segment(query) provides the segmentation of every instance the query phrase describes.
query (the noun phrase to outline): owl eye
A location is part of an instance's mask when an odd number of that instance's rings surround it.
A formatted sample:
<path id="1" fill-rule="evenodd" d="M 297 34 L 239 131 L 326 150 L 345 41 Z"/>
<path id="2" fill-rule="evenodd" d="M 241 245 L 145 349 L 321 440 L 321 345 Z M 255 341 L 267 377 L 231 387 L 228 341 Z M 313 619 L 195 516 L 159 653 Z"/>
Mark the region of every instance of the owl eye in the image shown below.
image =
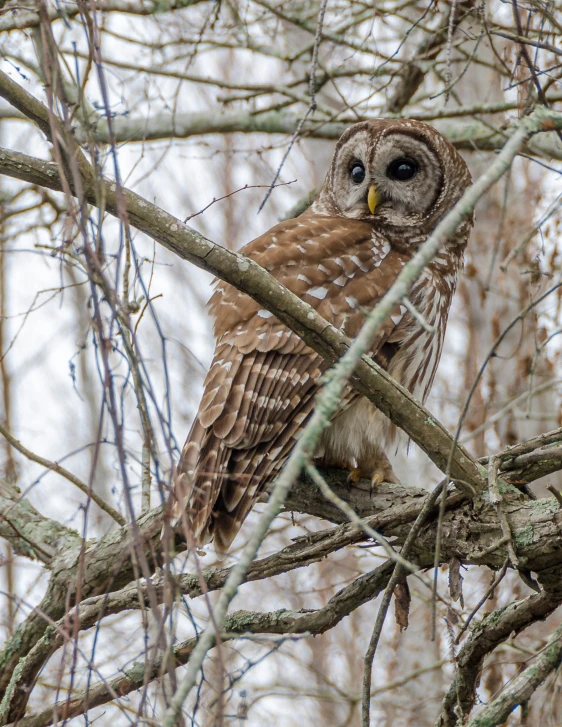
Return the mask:
<path id="1" fill-rule="evenodd" d="M 394 161 L 387 167 L 386 174 L 390 179 L 398 181 L 406 181 L 412 179 L 416 174 L 418 170 L 418 166 L 414 160 L 403 158 L 401 158 Z"/>
<path id="2" fill-rule="evenodd" d="M 351 167 L 350 173 L 351 179 L 354 184 L 359 184 L 363 182 L 365 178 L 365 169 L 362 163 L 358 162 L 354 162 Z"/>

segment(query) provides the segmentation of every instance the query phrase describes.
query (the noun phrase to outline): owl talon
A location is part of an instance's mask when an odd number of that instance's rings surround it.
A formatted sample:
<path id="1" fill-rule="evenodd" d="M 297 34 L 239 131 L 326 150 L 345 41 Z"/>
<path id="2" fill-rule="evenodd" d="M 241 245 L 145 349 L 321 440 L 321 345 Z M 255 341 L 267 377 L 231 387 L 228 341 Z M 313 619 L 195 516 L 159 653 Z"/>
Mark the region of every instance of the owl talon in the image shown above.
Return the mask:
<path id="1" fill-rule="evenodd" d="M 350 470 L 347 479 L 347 485 L 356 484 L 362 479 L 362 474 L 360 468 L 354 468 Z"/>
<path id="2" fill-rule="evenodd" d="M 373 491 L 379 487 L 385 480 L 383 476 L 380 473 L 376 472 L 371 475 L 370 482 L 370 497 L 372 497 Z"/>
<path id="3" fill-rule="evenodd" d="M 350 470 L 347 479 L 348 486 L 350 485 L 359 483 L 361 479 L 367 479 L 366 474 L 358 467 Z M 377 471 L 372 473 L 369 479 L 370 481 L 370 497 L 374 489 L 378 488 L 379 485 L 385 481 L 384 475 Z"/>

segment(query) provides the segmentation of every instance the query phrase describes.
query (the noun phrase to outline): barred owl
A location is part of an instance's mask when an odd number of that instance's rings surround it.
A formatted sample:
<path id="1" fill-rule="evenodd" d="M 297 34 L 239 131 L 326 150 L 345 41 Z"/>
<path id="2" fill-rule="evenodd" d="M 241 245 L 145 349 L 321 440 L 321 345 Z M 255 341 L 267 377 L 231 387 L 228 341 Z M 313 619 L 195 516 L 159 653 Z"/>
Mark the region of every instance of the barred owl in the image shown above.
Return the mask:
<path id="1" fill-rule="evenodd" d="M 447 211 L 457 202 L 471 181 L 467 166 L 452 145 L 433 128 L 415 120 L 377 120 L 358 123 L 347 130 L 338 142 L 325 183 L 311 207 L 299 217 L 278 224 L 241 250 L 350 338 L 356 336 L 368 312 L 382 298 L 404 266 Z M 268 311 L 230 285 L 219 281 L 209 303 L 214 320 L 216 347 L 200 407 L 174 475 L 172 523 L 183 519 L 198 545 L 214 540 L 218 552 L 227 550 L 260 493 L 280 470 L 311 414 L 321 374 L 328 368 L 325 361 Z M 408 298 L 435 333 L 422 326 L 404 305 L 398 305 L 380 329 L 369 355 L 423 402 L 428 395 L 440 357 L 448 313 L 473 219 L 466 220 L 412 287 Z M 397 481 L 385 453 L 396 430 L 374 405 L 349 388 L 322 439 L 317 454 L 319 463 L 349 469 L 353 479 L 367 476 L 374 482 Z"/>

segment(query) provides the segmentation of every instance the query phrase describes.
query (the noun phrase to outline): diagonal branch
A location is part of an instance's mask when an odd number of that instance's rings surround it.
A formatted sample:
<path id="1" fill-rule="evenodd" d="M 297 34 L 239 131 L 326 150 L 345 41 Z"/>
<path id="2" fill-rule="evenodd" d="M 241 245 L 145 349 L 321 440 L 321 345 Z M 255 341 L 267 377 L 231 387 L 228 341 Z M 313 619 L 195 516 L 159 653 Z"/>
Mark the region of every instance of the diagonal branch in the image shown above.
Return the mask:
<path id="1" fill-rule="evenodd" d="M 481 710 L 479 714 L 468 723 L 467 727 L 490 727 L 494 725 L 499 725 L 504 723 L 516 706 L 524 704 L 532 697 L 535 691 L 553 671 L 559 668 L 562 662 L 562 626 L 559 626 L 554 633 L 546 646 L 534 660 L 531 665 L 501 689 L 500 695 L 493 700 Z"/>
<path id="2" fill-rule="evenodd" d="M 99 507 L 113 518 L 119 525 L 124 525 L 126 521 L 121 514 L 76 476 L 57 463 L 40 456 L 28 449 L 18 440 L 0 423 L 0 433 L 9 443 L 13 447 L 31 461 L 38 463 L 44 467 L 53 471 L 65 478 L 96 503 Z"/>
<path id="3" fill-rule="evenodd" d="M 358 334 L 342 357 L 328 373 L 325 383 L 316 396 L 314 410 L 293 447 L 289 457 L 275 481 L 265 509 L 254 528 L 238 562 L 227 579 L 211 619 L 197 643 L 185 675 L 174 694 L 164 720 L 164 727 L 173 727 L 181 714 L 185 700 L 195 684 L 206 654 L 221 632 L 230 602 L 235 596 L 273 521 L 285 502 L 292 486 L 301 474 L 303 468 L 313 457 L 323 432 L 336 412 L 349 381 L 359 362 L 368 352 L 380 327 L 391 313 L 394 305 L 404 298 L 412 284 L 448 238 L 461 224 L 472 211 L 466 199 L 469 190 L 438 226 L 432 235 L 419 248 L 405 266 L 382 300 L 366 315 L 365 322 Z"/>
<path id="4" fill-rule="evenodd" d="M 116 184 L 107 180 L 92 180 L 89 168 L 80 183 L 87 202 L 98 206 L 100 184 L 108 211 L 119 217 L 125 208 L 130 223 L 181 257 L 225 280 L 252 297 L 298 334 L 307 344 L 330 362 L 338 361 L 350 345 L 348 339 L 315 312 L 313 308 L 291 293 L 261 267 L 243 255 L 231 252 L 207 239 L 163 210 L 127 189 L 118 189 Z M 353 385 L 411 437 L 444 473 L 482 492 L 486 486 L 478 466 L 462 446 L 454 442 L 446 430 L 412 397 L 369 359 L 365 357 L 357 365 L 352 381 Z M 389 315 L 394 305 L 402 299 L 425 266 L 431 261 L 445 241 L 471 212 L 479 199 L 505 172 L 522 146 L 537 132 L 562 128 L 562 114 L 540 107 L 530 116 L 523 118 L 492 165 L 475 183 L 440 223 L 399 275 L 395 283 L 373 312 L 376 318 Z M 0 173 L 60 191 L 63 184 L 56 165 L 3 149 L 0 153 Z M 0 94 L 12 102 L 48 133 L 49 110 L 2 73 L 0 77 Z"/>
<path id="5" fill-rule="evenodd" d="M 307 304 L 291 293 L 258 265 L 244 256 L 218 246 L 161 209 L 127 189 L 122 189 L 120 196 L 132 225 L 145 233 L 181 257 L 225 280 L 252 297 L 303 338 L 308 345 L 331 362 L 337 361 L 349 346 L 349 341 Z M 353 385 L 411 437 L 443 472 L 450 472 L 452 478 L 483 491 L 485 485 L 477 465 L 462 446 L 454 443 L 450 435 L 426 410 L 369 359 L 365 358 L 358 365 L 352 380 Z M 444 241 L 473 209 L 477 201 L 508 168 L 517 152 L 534 133 L 562 127 L 562 115 L 539 107 L 531 116 L 523 118 L 501 152 L 490 167 L 464 195 L 402 271 L 395 284 L 379 305 L 379 313 L 389 312 L 394 304 L 402 299 L 419 273 L 437 252 Z M 0 153 L 0 172 L 42 186 L 61 191 L 61 182 L 56 165 L 3 149 Z M 108 210 L 115 215 L 119 214 L 116 184 L 105 180 L 103 186 Z M 89 179 L 83 179 L 83 188 L 87 201 L 95 205 L 97 201 L 96 189 Z M 449 470 L 447 461 L 453 451 Z"/>
<path id="6" fill-rule="evenodd" d="M 485 657 L 513 634 L 518 634 L 532 624 L 544 619 L 557 608 L 562 599 L 561 595 L 545 591 L 538 595 L 534 594 L 525 599 L 497 609 L 485 617 L 474 629 L 469 639 L 463 646 L 456 658 L 457 670 L 455 678 L 450 686 L 444 699 L 440 716 L 435 727 L 455 727 L 460 716 L 466 717 L 474 706 L 476 698 L 476 690 L 480 682 L 481 670 Z M 491 721 L 487 724 L 499 724 L 500 722 Z"/>
<path id="7" fill-rule="evenodd" d="M 20 489 L 4 480 L 0 480 L 0 536 L 9 542 L 17 553 L 23 556 L 43 562 L 48 568 L 52 568 L 52 562 L 62 550 L 71 548 L 81 543 L 81 537 L 72 529 L 67 527 L 55 520 L 46 517 L 36 510 L 27 498 L 23 496 Z"/>
<path id="8" fill-rule="evenodd" d="M 350 345 L 348 339 L 315 312 L 311 307 L 289 291 L 258 265 L 243 255 L 234 253 L 208 240 L 188 226 L 136 194 L 107 180 L 93 180 L 88 172 L 79 182 L 88 203 L 98 205 L 99 185 L 103 188 L 103 198 L 109 212 L 120 217 L 125 208 L 130 223 L 181 257 L 221 278 L 252 297 L 298 334 L 307 344 L 330 362 L 338 361 Z M 484 491 L 485 484 L 478 466 L 470 456 L 426 410 L 369 359 L 365 357 L 358 363 L 351 381 L 356 389 L 367 397 L 422 448 L 439 468 L 453 479 L 478 491 Z M 537 132 L 562 128 L 562 114 L 540 107 L 529 116 L 522 119 L 494 162 L 445 217 L 401 272 L 393 286 L 373 312 L 376 317 L 388 315 L 395 304 L 403 298 L 426 264 L 432 260 L 444 242 L 472 211 L 477 201 L 505 172 L 522 146 Z M 63 184 L 56 165 L 3 149 L 0 153 L 0 173 L 60 191 Z M 24 114 L 29 106 L 30 117 L 44 130 L 48 119 L 48 110 L 4 75 L 0 76 L 0 94 L 16 104 Z"/>

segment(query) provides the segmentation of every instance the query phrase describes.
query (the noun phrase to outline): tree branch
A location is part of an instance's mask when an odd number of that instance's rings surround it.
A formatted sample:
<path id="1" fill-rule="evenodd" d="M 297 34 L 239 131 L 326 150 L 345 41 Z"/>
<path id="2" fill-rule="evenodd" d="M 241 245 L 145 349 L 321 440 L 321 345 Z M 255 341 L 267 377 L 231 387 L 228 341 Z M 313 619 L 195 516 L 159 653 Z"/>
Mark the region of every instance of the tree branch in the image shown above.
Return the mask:
<path id="1" fill-rule="evenodd" d="M 359 606 L 375 598 L 383 588 L 392 569 L 392 564 L 383 564 L 339 591 L 324 607 L 316 610 L 292 611 L 285 609 L 267 613 L 239 611 L 227 616 L 224 625 L 223 642 L 245 633 L 280 634 L 320 634 L 332 628 Z M 114 679 L 99 683 L 90 688 L 87 693 L 82 693 L 64 700 L 38 714 L 18 720 L 18 727 L 44 727 L 53 723 L 55 713 L 61 719 L 69 719 L 95 707 L 115 699 L 115 695 L 124 696 L 144 686 L 146 682 L 160 678 L 170 667 L 159 657 L 154 661 L 151 671 L 146 675 L 144 664 L 137 663 Z M 194 637 L 173 646 L 174 667 L 187 664 L 197 641 Z"/>
<path id="2" fill-rule="evenodd" d="M 87 628 L 102 617 L 148 603 L 149 589 L 155 602 L 160 603 L 181 593 L 194 598 L 201 595 L 201 580 L 194 574 L 183 574 L 172 582 L 160 574 L 149 581 L 128 583 L 135 577 L 130 557 L 130 546 L 124 528 L 110 534 L 87 549 L 83 568 L 86 575 L 82 589 L 84 600 L 79 611 Z M 319 561 L 342 548 L 365 540 L 364 528 L 348 523 L 338 507 L 325 501 L 320 491 L 304 478 L 295 484 L 286 503 L 286 508 L 344 523 L 301 538 L 277 553 L 253 563 L 248 570 L 247 581 L 269 578 Z M 411 524 L 425 505 L 427 494 L 424 490 L 394 485 L 382 485 L 369 496 L 369 483 L 361 483 L 349 490 L 346 471 L 328 470 L 322 473 L 335 492 L 363 515 L 368 526 L 394 539 L 394 546 L 403 545 L 411 530 Z M 562 566 L 562 549 L 560 542 L 562 515 L 553 498 L 536 501 L 524 501 L 519 493 L 510 493 L 506 498 L 506 509 L 520 561 L 524 567 L 534 571 L 545 569 L 549 573 Z M 497 542 L 501 534 L 494 507 L 489 504 L 475 511 L 461 492 L 448 497 L 441 554 L 442 564 L 456 556 L 462 563 L 472 563 L 497 568 L 505 559 L 505 547 L 486 553 L 482 552 L 486 546 Z M 66 611 L 66 596 L 73 598 L 79 566 L 77 545 L 53 564 L 54 574 L 48 594 L 26 625 L 9 644 L 0 660 L 0 668 L 8 677 L 49 628 L 49 622 L 62 619 Z M 433 564 L 437 512 L 434 513 L 416 540 L 409 558 L 422 568 Z M 148 556 L 159 542 L 161 510 L 155 509 L 138 520 Z M 209 592 L 222 588 L 232 569 L 219 568 L 203 571 L 203 579 Z M 44 645 L 36 651 L 36 656 L 50 656 Z M 17 673 L 23 677 L 32 674 L 32 660 L 26 670 Z M 120 586 L 122 590 L 103 595 L 95 595 Z M 27 689 L 22 689 L 20 707 L 29 693 Z"/>
<path id="3" fill-rule="evenodd" d="M 33 559 L 41 560 L 47 567 L 52 568 L 52 562 L 62 550 L 75 546 L 81 542 L 80 536 L 73 530 L 52 519 L 45 517 L 34 508 L 27 498 L 23 497 L 20 489 L 4 480 L 0 480 L 0 536 L 7 540 L 18 554 Z"/>
<path id="4" fill-rule="evenodd" d="M 98 507 L 111 516 L 118 524 L 125 525 L 125 520 L 121 514 L 77 477 L 56 462 L 51 461 L 36 454 L 27 448 L 18 440 L 0 423 L 0 433 L 9 443 L 13 447 L 31 461 L 35 462 L 52 471 L 55 472 L 69 481 L 88 497 L 92 499 Z"/>
<path id="5" fill-rule="evenodd" d="M 257 264 L 242 255 L 231 252 L 213 243 L 166 212 L 127 189 L 117 189 L 116 184 L 105 180 L 94 181 L 88 173 L 80 182 L 87 201 L 95 205 L 99 204 L 96 184 L 102 186 L 108 211 L 119 217 L 125 207 L 130 223 L 181 257 L 214 274 L 247 293 L 293 330 L 310 346 L 330 362 L 338 361 L 349 346 L 349 341 L 309 306 L 281 285 Z M 440 469 L 461 483 L 482 491 L 485 485 L 477 465 L 462 445 L 454 442 L 446 430 L 412 397 L 369 359 L 365 357 L 357 365 L 352 381 L 355 388 L 367 397 L 422 448 Z M 433 233 L 402 271 L 392 289 L 377 306 L 380 311 L 388 310 L 405 295 L 424 265 L 430 261 L 446 238 L 454 232 L 482 195 L 508 168 L 521 146 L 537 132 L 562 128 L 562 114 L 538 106 L 531 116 L 523 118 L 495 161 L 439 224 Z M 61 191 L 62 185 L 57 166 L 3 149 L 0 153 L 0 172 L 27 181 Z M 3 74 L 0 94 L 17 104 L 20 111 L 27 113 L 44 131 L 49 111 Z"/>
<path id="6" fill-rule="evenodd" d="M 160 3 L 155 0 L 97 0 L 95 9 L 101 12 L 116 12 L 141 16 L 151 16 L 158 13 L 162 13 L 193 6 L 205 0 L 166 0 Z M 0 18 L 0 32 L 25 29 L 39 26 L 41 21 L 39 13 L 26 9 L 22 10 L 16 6 Z M 79 3 L 67 2 L 62 6 L 51 6 L 47 8 L 48 17 L 51 22 L 60 19 L 72 19 L 81 13 Z"/>
<path id="7" fill-rule="evenodd" d="M 554 500 L 522 501 L 518 493 L 512 495 L 507 510 L 521 563 L 531 570 L 543 568 L 552 573 L 553 569 L 562 567 L 562 550 L 560 543 L 561 514 L 550 505 Z M 476 513 L 469 504 L 462 505 L 463 494 L 456 494 L 448 498 L 448 512 L 445 519 L 441 562 L 447 562 L 453 555 L 464 563 L 475 563 L 495 568 L 505 557 L 505 548 L 482 555 L 482 546 L 497 541 L 501 531 L 493 506 L 489 505 Z M 319 561 L 330 553 L 365 539 L 364 528 L 344 522 L 344 524 L 299 539 L 279 552 L 253 563 L 247 574 L 248 581 L 271 577 Z M 143 582 L 128 585 L 120 591 L 87 599 L 81 603 L 79 628 L 91 628 L 101 617 L 148 604 L 148 589 L 152 588 L 159 603 L 169 599 L 168 589 L 193 597 L 201 596 L 201 582 L 195 574 L 182 574 L 171 583 L 162 575 L 155 576 L 151 583 Z M 427 495 L 422 489 L 382 484 L 371 496 L 371 515 L 364 521 L 387 537 L 393 537 L 396 545 L 403 545 L 411 529 L 411 523 L 423 508 Z M 559 592 L 530 597 L 519 604 L 511 604 L 500 619 L 490 620 L 496 630 L 471 637 L 472 647 L 466 647 L 466 670 L 468 675 L 478 673 L 477 659 L 484 657 L 489 644 L 493 648 L 515 630 L 523 630 L 528 623 L 548 615 L 562 599 Z M 322 494 L 303 478 L 293 488 L 286 506 L 317 515 Z M 417 539 L 410 558 L 422 568 L 433 563 L 436 521 L 436 511 Z M 45 641 L 21 668 L 20 677 L 33 675 L 34 659 L 38 659 L 36 666 L 62 643 L 54 640 L 66 637 L 44 624 Z M 117 566 L 128 553 L 107 543 L 99 542 L 98 549 L 107 556 L 98 562 L 89 562 L 86 569 L 99 574 L 98 591 L 105 587 L 101 578 L 102 568 L 112 568 L 111 552 Z M 208 591 L 222 588 L 231 569 L 220 568 L 202 572 Z M 344 496 L 348 488 L 345 471 L 329 470 L 322 473 L 339 496 Z M 354 509 L 367 510 L 369 483 L 352 488 L 348 499 Z M 143 675 L 134 685 L 120 677 L 110 682 L 111 688 L 99 686 L 105 702 L 113 699 L 111 691 L 127 684 L 128 692 L 143 685 Z M 338 508 L 330 504 L 337 518 L 346 520 Z M 126 561 L 123 565 L 125 577 L 131 574 L 130 566 Z M 232 631 L 228 616 L 223 629 Z M 159 538 L 159 527 L 154 527 L 153 538 Z M 245 630 L 251 631 L 255 622 L 249 621 Z M 68 574 L 69 582 L 76 576 L 72 569 Z M 93 582 L 88 585 L 89 592 L 95 592 Z M 394 564 L 388 562 L 389 575 Z M 113 543 L 112 534 L 105 539 Z M 322 517 L 330 514 L 322 510 Z"/>
<path id="8" fill-rule="evenodd" d="M 441 713 L 435 727 L 456 727 L 459 718 L 464 719 L 474 706 L 484 658 L 513 634 L 518 634 L 532 624 L 544 619 L 556 609 L 562 600 L 562 594 L 553 594 L 546 591 L 538 595 L 534 594 L 525 599 L 494 610 L 483 619 L 473 630 L 469 639 L 463 646 L 456 658 L 457 671 L 444 699 Z M 501 721 L 488 724 L 499 724 Z"/>
<path id="9" fill-rule="evenodd" d="M 530 699 L 536 690 L 552 672 L 558 668 L 562 662 L 562 626 L 559 626 L 551 637 L 548 644 L 535 659 L 532 665 L 504 686 L 500 694 L 481 710 L 477 716 L 470 720 L 467 727 L 492 727 L 496 725 L 503 724 L 515 707 L 522 704 Z"/>
<path id="10" fill-rule="evenodd" d="M 173 138 L 183 139 L 214 134 L 238 133 L 249 134 L 258 133 L 292 135 L 299 124 L 299 117 L 287 111 L 272 111 L 258 114 L 241 111 L 226 111 L 219 114 L 180 112 L 173 114 L 156 114 L 149 117 L 121 116 L 111 119 L 116 143 L 154 141 Z M 505 144 L 506 134 L 492 131 L 489 126 L 477 120 L 456 120 L 454 124 L 439 120 L 479 114 L 496 113 L 517 109 L 517 103 L 507 103 L 488 105 L 482 104 L 464 108 L 447 109 L 441 112 L 432 112 L 408 110 L 407 118 L 431 122 L 458 150 L 498 152 Z M 310 121 L 304 122 L 301 137 L 336 141 L 351 124 L 371 117 L 360 117 L 353 120 L 321 123 Z M 522 150 L 528 155 L 551 159 L 562 160 L 562 146 L 554 139 L 534 139 Z M 91 130 L 96 140 L 102 143 L 110 143 L 109 134 L 106 118 L 100 117 L 92 125 Z M 79 127 L 75 131 L 77 140 L 81 142 L 87 142 L 87 133 Z M 5 117 L 24 119 L 25 116 L 16 111 L 11 113 L 4 109 Z M 562 93 L 551 93 L 548 97 L 549 102 L 554 103 L 562 99 Z M 388 113 L 389 117 L 402 115 Z"/>
<path id="11" fill-rule="evenodd" d="M 181 113 L 151 116 L 150 118 L 118 117 L 112 120 L 117 142 L 141 142 L 173 138 L 185 138 L 220 133 L 258 133 L 292 135 L 299 124 L 299 117 L 286 111 L 274 111 L 258 114 L 236 111 L 217 114 L 201 113 Z M 408 111 L 407 117 L 427 121 L 435 121 L 434 125 L 458 150 L 499 152 L 505 144 L 507 135 L 491 131 L 490 126 L 475 120 L 457 121 L 453 124 L 439 121 L 440 116 L 423 112 Z M 348 127 L 359 121 L 370 117 L 361 117 L 343 122 L 322 122 L 306 121 L 301 131 L 301 137 L 336 141 Z M 532 140 L 523 150 L 528 154 L 549 159 L 562 160 L 562 146 L 555 139 Z M 109 142 L 107 122 L 100 118 L 94 129 L 96 138 L 105 143 Z M 472 113 L 486 113 L 488 109 L 476 107 Z M 78 129 L 77 137 L 80 142 L 86 140 Z M 446 118 L 458 115 L 452 111 L 442 116 Z M 559 99 L 552 94 L 554 101 Z"/>

